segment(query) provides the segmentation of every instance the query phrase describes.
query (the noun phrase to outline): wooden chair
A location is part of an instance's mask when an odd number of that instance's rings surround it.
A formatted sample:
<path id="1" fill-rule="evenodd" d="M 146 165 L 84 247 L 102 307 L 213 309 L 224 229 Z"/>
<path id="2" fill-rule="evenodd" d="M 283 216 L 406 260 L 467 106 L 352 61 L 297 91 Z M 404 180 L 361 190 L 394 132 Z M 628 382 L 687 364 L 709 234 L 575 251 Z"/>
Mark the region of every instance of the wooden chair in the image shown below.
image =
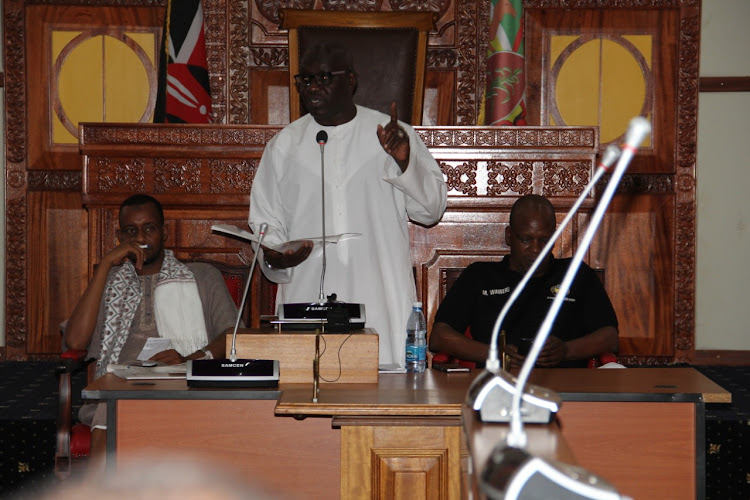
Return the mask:
<path id="1" fill-rule="evenodd" d="M 79 423 L 73 424 L 75 420 L 72 410 L 72 378 L 74 374 L 84 369 L 88 369 L 88 382 L 92 381 L 94 376 L 92 358 L 87 359 L 87 350 L 70 350 L 61 353 L 60 361 L 55 371 L 58 379 L 58 406 L 56 447 L 54 468 L 56 476 L 61 479 L 69 477 L 71 473 L 73 459 L 81 459 L 89 456 L 91 431 L 87 425 Z M 245 266 L 234 266 L 220 262 L 203 260 L 193 260 L 189 262 L 204 262 L 215 266 L 221 273 L 237 308 L 241 305 L 242 294 L 249 275 L 249 268 Z M 250 308 L 247 303 L 242 315 L 244 323 L 249 325 Z"/>
<path id="2" fill-rule="evenodd" d="M 413 125 L 421 125 L 426 65 L 427 33 L 435 28 L 434 14 L 430 12 L 362 12 L 282 9 L 282 21 L 280 28 L 288 30 L 290 108 L 290 120 L 294 121 L 305 113 L 295 86 L 294 75 L 299 73 L 299 62 L 306 49 L 321 41 L 333 41 L 342 43 L 349 48 L 354 58 L 355 70 L 358 76 L 358 87 L 354 97 L 355 103 L 390 114 L 391 102 L 396 100 L 398 119 Z"/>

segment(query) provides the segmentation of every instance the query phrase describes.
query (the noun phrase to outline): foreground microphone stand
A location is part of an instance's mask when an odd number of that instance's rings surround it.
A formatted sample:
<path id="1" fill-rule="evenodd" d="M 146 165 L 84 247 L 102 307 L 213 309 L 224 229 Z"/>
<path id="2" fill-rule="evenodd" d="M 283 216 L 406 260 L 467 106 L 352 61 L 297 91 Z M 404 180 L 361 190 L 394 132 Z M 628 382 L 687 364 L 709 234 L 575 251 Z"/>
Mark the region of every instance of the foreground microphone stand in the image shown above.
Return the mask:
<path id="1" fill-rule="evenodd" d="M 526 451 L 527 437 L 523 429 L 524 416 L 521 401 L 526 399 L 524 390 L 530 373 L 547 338 L 564 299 L 569 289 L 627 166 L 636 152 L 637 148 L 651 129 L 649 122 L 641 117 L 636 117 L 631 122 L 625 138 L 622 154 L 567 271 L 559 290 L 537 334 L 531 349 L 525 361 L 512 394 L 512 404 L 507 413 L 510 417 L 511 429 L 506 441 L 495 448 L 481 476 L 480 487 L 491 499 L 515 500 L 536 498 L 618 500 L 623 499 L 611 484 L 581 468 L 535 457 Z"/>
<path id="2" fill-rule="evenodd" d="M 228 359 L 212 359 L 188 360 L 186 364 L 186 378 L 188 387 L 278 387 L 279 373 L 279 360 L 241 359 L 237 359 L 236 346 L 236 339 L 242 314 L 249 291 L 253 273 L 259 257 L 260 248 L 268 226 L 266 223 L 262 223 L 259 229 L 258 241 L 242 297 L 232 336 L 231 350 Z"/>
<path id="3" fill-rule="evenodd" d="M 326 268 L 326 241 L 325 212 L 325 179 L 324 156 L 324 149 L 328 139 L 328 135 L 324 130 L 320 130 L 316 136 L 316 140 L 320 147 L 321 163 L 321 188 L 322 234 L 322 267 L 320 283 L 319 298 L 319 304 L 326 304 L 326 299 L 324 291 L 324 284 Z"/>

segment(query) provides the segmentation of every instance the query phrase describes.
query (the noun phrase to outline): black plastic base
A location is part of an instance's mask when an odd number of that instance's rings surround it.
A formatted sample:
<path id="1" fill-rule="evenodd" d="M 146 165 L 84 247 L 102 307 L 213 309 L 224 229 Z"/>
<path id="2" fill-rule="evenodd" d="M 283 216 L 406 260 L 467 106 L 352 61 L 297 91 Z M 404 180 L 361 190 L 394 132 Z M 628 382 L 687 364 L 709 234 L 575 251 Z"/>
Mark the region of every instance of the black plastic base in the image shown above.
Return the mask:
<path id="1" fill-rule="evenodd" d="M 278 387 L 279 377 L 279 364 L 277 360 L 240 359 L 233 361 L 226 359 L 217 359 L 215 360 L 192 360 L 187 362 L 186 380 L 189 387 L 228 387 L 232 388 L 251 387 Z"/>

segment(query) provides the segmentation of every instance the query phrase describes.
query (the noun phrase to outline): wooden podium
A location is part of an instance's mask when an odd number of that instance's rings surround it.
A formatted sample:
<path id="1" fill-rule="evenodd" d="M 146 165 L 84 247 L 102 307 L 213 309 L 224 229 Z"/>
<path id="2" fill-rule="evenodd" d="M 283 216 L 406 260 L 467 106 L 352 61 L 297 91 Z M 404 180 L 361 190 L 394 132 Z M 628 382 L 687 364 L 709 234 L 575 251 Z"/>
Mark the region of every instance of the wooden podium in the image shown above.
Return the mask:
<path id="1" fill-rule="evenodd" d="M 280 367 L 280 383 L 302 383 L 311 384 L 313 380 L 313 360 L 315 356 L 315 332 L 307 331 L 283 331 L 277 334 L 276 330 L 256 329 L 239 329 L 236 340 L 236 350 L 238 358 L 261 359 L 278 359 Z M 320 384 L 331 383 L 378 383 L 378 369 L 379 349 L 378 336 L 374 330 L 367 328 L 346 333 L 322 333 L 320 344 Z M 227 353 L 231 352 L 232 336 L 227 335 Z"/>

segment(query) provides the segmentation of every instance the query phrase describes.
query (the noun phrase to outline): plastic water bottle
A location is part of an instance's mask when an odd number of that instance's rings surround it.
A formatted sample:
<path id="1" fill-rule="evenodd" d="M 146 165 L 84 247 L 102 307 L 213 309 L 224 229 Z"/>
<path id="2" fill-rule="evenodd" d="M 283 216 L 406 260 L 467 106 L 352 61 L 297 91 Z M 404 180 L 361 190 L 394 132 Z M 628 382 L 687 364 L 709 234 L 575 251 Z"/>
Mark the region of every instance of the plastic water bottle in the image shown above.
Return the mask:
<path id="1" fill-rule="evenodd" d="M 406 371 L 420 373 L 425 371 L 426 365 L 426 321 L 422 309 L 422 302 L 414 302 L 412 310 L 408 319 L 406 328 L 407 332 L 406 343 Z"/>

